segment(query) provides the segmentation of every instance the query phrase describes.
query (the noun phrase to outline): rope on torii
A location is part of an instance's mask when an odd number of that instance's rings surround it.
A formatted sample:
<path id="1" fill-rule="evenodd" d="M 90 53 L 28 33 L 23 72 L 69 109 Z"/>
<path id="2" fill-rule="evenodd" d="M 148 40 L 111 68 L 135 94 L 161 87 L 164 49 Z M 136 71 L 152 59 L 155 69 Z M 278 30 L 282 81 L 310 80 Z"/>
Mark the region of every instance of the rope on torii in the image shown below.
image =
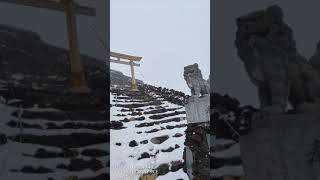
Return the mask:
<path id="1" fill-rule="evenodd" d="M 13 4 L 28 6 L 45 9 L 48 9 L 65 12 L 67 25 L 69 45 L 70 51 L 71 85 L 76 90 L 85 91 L 85 92 L 89 91 L 85 77 L 80 57 L 80 53 L 78 40 L 77 29 L 76 18 L 75 14 L 79 14 L 87 16 L 96 16 L 96 9 L 92 7 L 84 6 L 80 5 L 73 0 L 0 0 L 0 2 L 12 3 Z M 93 2 L 96 0 L 91 0 L 89 1 Z"/>
<path id="2" fill-rule="evenodd" d="M 138 91 L 137 83 L 136 82 L 134 70 L 134 66 L 140 67 L 140 64 L 136 63 L 140 61 L 141 61 L 142 57 L 128 55 L 120 53 L 112 52 L 110 52 L 110 62 L 115 63 L 121 64 L 130 65 L 131 69 L 131 90 L 134 91 Z"/>

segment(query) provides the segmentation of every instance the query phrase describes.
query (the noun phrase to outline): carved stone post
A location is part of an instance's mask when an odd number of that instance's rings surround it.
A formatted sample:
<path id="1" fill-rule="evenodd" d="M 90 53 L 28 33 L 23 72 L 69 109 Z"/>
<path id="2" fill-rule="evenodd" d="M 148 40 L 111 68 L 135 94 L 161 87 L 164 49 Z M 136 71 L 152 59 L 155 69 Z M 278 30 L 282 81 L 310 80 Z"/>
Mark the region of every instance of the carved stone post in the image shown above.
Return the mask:
<path id="1" fill-rule="evenodd" d="M 184 156 L 185 156 L 185 169 L 190 179 L 195 180 L 209 180 L 210 176 L 210 162 L 209 153 L 210 147 L 208 138 L 210 137 L 209 133 L 210 127 L 209 128 L 210 106 L 210 102 L 209 85 L 206 80 L 203 79 L 201 72 L 197 64 L 193 64 L 184 68 L 184 76 L 188 86 L 191 90 L 191 96 L 188 100 L 188 102 L 185 107 L 186 109 L 186 116 L 188 125 L 186 131 L 186 139 L 185 143 L 186 147 Z"/>

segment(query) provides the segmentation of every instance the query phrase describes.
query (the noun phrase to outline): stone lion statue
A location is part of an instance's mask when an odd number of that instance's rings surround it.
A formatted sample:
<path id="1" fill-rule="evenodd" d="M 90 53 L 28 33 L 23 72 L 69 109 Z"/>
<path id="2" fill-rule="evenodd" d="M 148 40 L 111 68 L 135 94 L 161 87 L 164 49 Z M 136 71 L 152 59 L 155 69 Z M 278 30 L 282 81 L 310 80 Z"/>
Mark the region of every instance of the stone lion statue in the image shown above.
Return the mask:
<path id="1" fill-rule="evenodd" d="M 210 89 L 208 81 L 204 80 L 200 69 L 199 68 L 197 63 L 190 65 L 184 67 L 184 79 L 185 79 L 188 86 L 191 90 L 191 95 L 199 96 L 210 93 Z"/>
<path id="2" fill-rule="evenodd" d="M 257 86 L 261 109 L 276 114 L 284 112 L 288 102 L 296 109 L 303 109 L 305 104 L 315 104 L 319 102 L 320 94 L 320 69 L 310 63 L 303 57 L 297 51 L 291 28 L 287 24 L 283 22 L 283 13 L 281 8 L 276 5 L 269 7 L 265 10 L 254 12 L 236 19 L 237 28 L 235 45 L 238 51 L 238 55 L 243 62 L 245 68 L 252 83 Z M 313 59 L 313 64 L 320 64 L 320 59 L 318 61 Z"/>

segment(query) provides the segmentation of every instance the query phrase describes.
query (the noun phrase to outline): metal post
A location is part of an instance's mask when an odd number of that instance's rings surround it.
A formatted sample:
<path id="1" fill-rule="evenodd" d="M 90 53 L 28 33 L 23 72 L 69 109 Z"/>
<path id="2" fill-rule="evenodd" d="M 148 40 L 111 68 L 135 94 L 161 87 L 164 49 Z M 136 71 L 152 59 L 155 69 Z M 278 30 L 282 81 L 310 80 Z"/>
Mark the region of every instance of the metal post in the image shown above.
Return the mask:
<path id="1" fill-rule="evenodd" d="M 70 51 L 70 56 L 71 76 L 71 84 L 73 88 L 77 88 L 88 89 L 84 74 L 82 65 L 80 57 L 80 53 L 79 49 L 77 33 L 77 27 L 75 14 L 74 5 L 74 1 L 72 0 L 63 0 L 62 3 L 64 3 L 65 7 L 66 20 L 67 22 L 68 36 Z"/>
<path id="2" fill-rule="evenodd" d="M 135 77 L 134 68 L 134 63 L 132 60 L 130 61 L 131 69 L 132 83 L 131 90 L 134 91 L 138 91 L 138 90 Z"/>

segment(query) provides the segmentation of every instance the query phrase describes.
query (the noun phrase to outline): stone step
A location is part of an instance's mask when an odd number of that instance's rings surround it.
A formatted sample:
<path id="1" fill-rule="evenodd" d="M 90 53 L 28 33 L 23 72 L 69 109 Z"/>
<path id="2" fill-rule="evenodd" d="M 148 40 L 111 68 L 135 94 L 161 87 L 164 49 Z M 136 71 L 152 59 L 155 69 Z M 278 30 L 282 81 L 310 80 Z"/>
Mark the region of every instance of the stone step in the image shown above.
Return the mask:
<path id="1" fill-rule="evenodd" d="M 20 143 L 21 139 L 23 143 L 35 144 L 54 147 L 67 148 L 78 148 L 96 144 L 107 143 L 108 141 L 109 134 L 107 133 L 97 133 L 95 134 L 91 133 L 72 133 L 69 135 L 37 135 L 27 134 L 17 135 L 9 137 L 9 139 Z"/>

